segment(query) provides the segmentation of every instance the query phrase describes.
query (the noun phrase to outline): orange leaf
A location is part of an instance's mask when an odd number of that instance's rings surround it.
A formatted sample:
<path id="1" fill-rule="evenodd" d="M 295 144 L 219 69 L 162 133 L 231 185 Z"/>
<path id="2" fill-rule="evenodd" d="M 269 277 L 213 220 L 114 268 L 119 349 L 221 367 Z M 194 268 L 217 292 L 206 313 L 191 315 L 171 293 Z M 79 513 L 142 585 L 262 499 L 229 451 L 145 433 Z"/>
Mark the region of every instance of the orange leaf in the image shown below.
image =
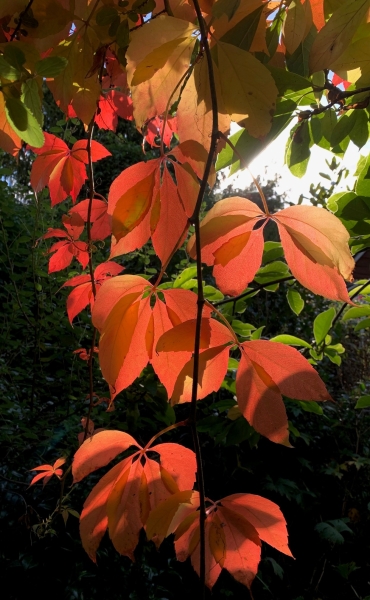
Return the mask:
<path id="1" fill-rule="evenodd" d="M 289 446 L 288 423 L 282 395 L 299 400 L 314 400 L 319 401 L 332 400 L 318 374 L 303 356 L 295 349 L 283 344 L 277 343 L 275 348 L 271 348 L 270 342 L 264 341 L 252 341 L 241 344 L 242 355 L 237 375 L 236 386 L 238 404 L 244 416 L 257 431 L 272 441 Z"/>
<path id="2" fill-rule="evenodd" d="M 74 482 L 79 481 L 89 473 L 106 464 L 121 452 L 134 445 L 140 450 L 112 468 L 93 489 L 85 502 L 81 517 L 81 535 L 84 547 L 91 558 L 95 560 L 96 551 L 107 527 L 114 546 L 122 554 L 134 558 L 133 552 L 138 542 L 140 529 L 145 525 L 149 512 L 172 496 L 174 489 L 177 493 L 181 486 L 192 487 L 195 479 L 196 463 L 195 454 L 190 450 L 176 444 L 160 444 L 143 450 L 130 435 L 118 431 L 102 431 L 85 441 L 76 453 L 73 464 Z M 160 463 L 150 458 L 152 451 L 160 456 Z"/>
<path id="3" fill-rule="evenodd" d="M 92 472 L 106 465 L 118 455 L 126 450 L 131 446 L 137 446 L 135 439 L 125 432 L 104 430 L 98 433 L 83 443 L 75 454 L 72 466 L 72 471 L 74 484 L 80 481 Z"/>
<path id="4" fill-rule="evenodd" d="M 257 495 L 239 493 L 226 497 L 220 501 L 222 506 L 231 510 L 245 518 L 256 530 L 261 539 L 273 547 L 287 555 L 292 556 L 288 544 L 288 537 L 285 520 L 278 506 L 273 502 L 267 499 Z"/>
<path id="5" fill-rule="evenodd" d="M 156 349 L 157 352 L 172 352 L 183 351 L 194 352 L 196 323 L 196 319 L 193 319 L 180 324 L 163 334 L 157 344 Z M 202 319 L 200 337 L 200 349 L 205 349 L 209 347 L 211 336 L 211 331 L 209 319 Z"/>
<path id="6" fill-rule="evenodd" d="M 261 552 L 261 540 L 265 541 L 288 556 L 292 556 L 288 547 L 288 538 L 284 517 L 276 504 L 262 497 L 249 494 L 234 494 L 208 506 L 205 526 L 206 584 L 211 588 L 216 583 L 222 568 L 226 568 L 237 580 L 249 588 L 257 573 Z M 200 560 L 198 494 L 187 492 L 175 494 L 154 510 L 149 517 L 147 524 L 147 534 L 150 539 L 155 538 L 160 541 L 166 536 L 175 533 L 175 548 L 178 561 L 185 561 L 189 555 L 195 571 L 199 574 Z"/>

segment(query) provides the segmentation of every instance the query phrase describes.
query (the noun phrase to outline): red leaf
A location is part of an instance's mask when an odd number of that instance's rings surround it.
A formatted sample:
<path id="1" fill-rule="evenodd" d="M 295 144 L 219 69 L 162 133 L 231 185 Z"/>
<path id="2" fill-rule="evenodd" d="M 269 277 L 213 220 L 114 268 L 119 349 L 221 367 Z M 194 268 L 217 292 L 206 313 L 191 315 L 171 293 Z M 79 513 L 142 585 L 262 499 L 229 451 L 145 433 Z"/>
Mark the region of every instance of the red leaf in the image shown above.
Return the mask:
<path id="1" fill-rule="evenodd" d="M 34 484 L 39 480 L 44 479 L 43 486 L 50 480 L 53 475 L 57 476 L 59 479 L 63 475 L 63 471 L 59 468 L 66 462 L 66 458 L 58 458 L 53 465 L 44 464 L 31 469 L 31 471 L 44 471 L 36 475 L 31 481 L 30 486 Z"/>
<path id="2" fill-rule="evenodd" d="M 92 285 L 90 275 L 81 275 L 73 278 L 64 283 L 62 287 L 69 286 L 79 286 L 69 294 L 67 301 L 67 312 L 71 325 L 73 320 L 89 303 L 92 309 L 94 303 L 94 299 Z M 98 292 L 105 281 L 115 275 L 117 275 L 125 269 L 116 263 L 109 261 L 99 265 L 94 272 L 94 279 L 96 292 Z"/>
<path id="3" fill-rule="evenodd" d="M 92 240 L 102 240 L 111 235 L 111 218 L 107 212 L 108 206 L 106 202 L 94 198 L 92 202 L 92 207 L 90 220 L 93 225 L 90 232 Z M 80 202 L 72 208 L 71 208 L 69 212 L 79 214 L 86 223 L 88 219 L 88 207 L 91 200 L 87 199 Z"/>
<path id="4" fill-rule="evenodd" d="M 32 166 L 31 175 L 31 184 L 36 193 L 40 191 L 47 185 L 49 188 L 52 206 L 62 201 L 70 195 L 74 203 L 81 188 L 87 177 L 85 164 L 88 164 L 87 140 L 78 140 L 70 150 L 64 141 L 51 134 L 44 132 L 45 144 L 40 148 L 29 147 L 38 155 Z M 92 141 L 91 149 L 93 162 L 101 159 L 110 156 L 110 152 L 97 142 Z"/>

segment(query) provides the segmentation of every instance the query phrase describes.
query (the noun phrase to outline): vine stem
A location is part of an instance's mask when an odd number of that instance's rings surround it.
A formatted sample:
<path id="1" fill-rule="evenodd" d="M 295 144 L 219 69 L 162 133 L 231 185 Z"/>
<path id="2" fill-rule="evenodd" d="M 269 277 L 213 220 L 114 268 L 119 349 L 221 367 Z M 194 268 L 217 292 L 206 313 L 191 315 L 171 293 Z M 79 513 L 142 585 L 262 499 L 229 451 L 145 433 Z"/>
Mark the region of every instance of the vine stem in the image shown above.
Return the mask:
<path id="1" fill-rule="evenodd" d="M 332 329 L 340 318 L 348 304 L 348 303 L 345 302 L 340 309 L 335 317 L 334 317 L 331 328 Z M 366 287 L 370 285 L 370 280 L 369 278 L 356 292 L 356 293 L 351 296 L 351 300 L 360 294 Z"/>
<path id="2" fill-rule="evenodd" d="M 94 300 L 96 296 L 96 288 L 92 258 L 91 218 L 93 201 L 95 193 L 95 187 L 92 156 L 92 141 L 94 129 L 94 124 L 96 111 L 89 125 L 87 147 L 88 160 L 89 192 L 89 201 L 87 215 L 87 232 L 89 255 L 89 261 L 88 265 L 92 288 L 92 292 Z M 88 361 L 89 381 L 89 405 L 84 432 L 84 436 L 83 441 L 85 441 L 88 435 L 91 416 L 94 401 L 93 376 L 93 365 L 94 351 L 97 331 L 94 326 L 92 337 Z"/>
<path id="3" fill-rule="evenodd" d="M 259 284 L 259 285 L 244 292 L 237 296 L 229 298 L 224 299 L 213 303 L 213 307 L 220 306 L 231 302 L 235 303 L 239 300 L 272 285 L 282 283 L 288 281 L 294 280 L 294 276 L 285 276 L 287 277 L 280 278 L 264 284 Z"/>
<path id="4" fill-rule="evenodd" d="M 212 125 L 211 142 L 203 176 L 197 200 L 193 214 L 189 220 L 195 229 L 196 247 L 196 259 L 198 292 L 196 326 L 195 333 L 193 378 L 190 415 L 190 423 L 197 463 L 197 480 L 200 499 L 200 575 L 201 599 L 205 598 L 206 589 L 205 580 L 205 528 L 206 514 L 204 480 L 200 443 L 196 423 L 197 398 L 199 375 L 200 337 L 203 307 L 205 303 L 203 288 L 200 231 L 200 210 L 214 158 L 219 138 L 217 94 L 212 59 L 208 42 L 208 36 L 198 0 L 192 0 L 198 19 L 201 42 L 206 57 L 212 107 Z"/>
<path id="5" fill-rule="evenodd" d="M 19 16 L 19 20 L 16 26 L 16 27 L 10 37 L 10 41 L 13 41 L 20 30 L 21 29 L 23 17 L 28 11 L 32 6 L 34 0 L 29 0 L 28 4 L 27 5 L 24 10 L 20 12 Z"/>
<path id="6" fill-rule="evenodd" d="M 146 445 L 143 449 L 143 453 L 147 451 L 154 442 L 154 441 L 167 432 L 179 427 L 189 425 L 189 420 L 187 419 L 180 422 L 175 423 L 162 430 L 158 433 L 153 436 Z"/>

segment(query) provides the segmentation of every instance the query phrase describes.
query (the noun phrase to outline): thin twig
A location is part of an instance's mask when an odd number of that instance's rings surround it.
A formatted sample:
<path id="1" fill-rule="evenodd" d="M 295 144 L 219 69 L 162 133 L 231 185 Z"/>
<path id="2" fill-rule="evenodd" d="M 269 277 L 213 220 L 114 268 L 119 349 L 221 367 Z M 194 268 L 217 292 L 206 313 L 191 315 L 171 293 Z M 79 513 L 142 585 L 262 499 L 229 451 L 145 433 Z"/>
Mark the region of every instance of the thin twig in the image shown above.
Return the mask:
<path id="1" fill-rule="evenodd" d="M 28 4 L 24 10 L 20 12 L 19 17 L 18 23 L 17 23 L 16 27 L 10 37 L 10 41 L 13 41 L 15 37 L 19 31 L 22 25 L 23 16 L 27 13 L 32 6 L 34 0 L 29 0 Z"/>
<path id="2" fill-rule="evenodd" d="M 348 304 L 348 303 L 345 302 L 340 309 L 335 317 L 334 317 L 331 328 L 333 328 L 337 322 L 340 318 Z M 361 286 L 351 298 L 351 300 L 360 294 L 366 287 L 370 285 L 370 278 L 366 283 Z"/>
<path id="3" fill-rule="evenodd" d="M 281 283 L 295 279 L 293 276 L 287 276 L 282 278 L 275 280 L 262 284 L 257 285 L 257 286 L 246 291 L 242 293 L 237 296 L 225 299 L 213 303 L 212 302 L 213 306 L 218 306 L 223 305 L 229 303 L 235 303 L 239 300 L 249 296 L 269 286 Z"/>

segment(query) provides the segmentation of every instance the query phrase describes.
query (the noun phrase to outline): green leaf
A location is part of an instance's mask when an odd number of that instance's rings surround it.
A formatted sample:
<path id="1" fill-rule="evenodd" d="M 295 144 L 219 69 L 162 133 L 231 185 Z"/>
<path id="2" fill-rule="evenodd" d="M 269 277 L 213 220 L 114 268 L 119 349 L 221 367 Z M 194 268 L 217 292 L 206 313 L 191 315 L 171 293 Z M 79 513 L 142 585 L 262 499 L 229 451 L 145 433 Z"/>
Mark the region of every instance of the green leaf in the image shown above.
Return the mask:
<path id="1" fill-rule="evenodd" d="M 324 355 L 328 357 L 330 361 L 340 367 L 342 360 L 337 351 L 332 348 L 328 347 L 327 346 L 324 350 Z"/>
<path id="2" fill-rule="evenodd" d="M 43 116 L 41 100 L 40 96 L 38 82 L 34 79 L 27 79 L 22 85 L 22 91 L 21 100 L 23 103 L 31 112 L 41 127 L 43 124 Z"/>
<path id="3" fill-rule="evenodd" d="M 357 409 L 369 408 L 370 406 L 370 395 L 364 395 L 366 396 L 361 396 L 358 400 L 355 407 Z"/>
<path id="4" fill-rule="evenodd" d="M 342 318 L 342 321 L 346 321 L 350 319 L 359 318 L 361 317 L 370 315 L 370 308 L 369 304 L 364 306 L 358 307 L 352 307 L 346 312 Z"/>
<path id="5" fill-rule="evenodd" d="M 272 241 L 268 241 L 264 243 L 263 264 L 264 265 L 284 256 L 284 252 L 281 243 Z"/>
<path id="6" fill-rule="evenodd" d="M 365 145 L 368 139 L 370 133 L 369 126 L 369 120 L 365 111 L 363 110 L 355 110 L 353 115 L 355 122 L 353 127 L 349 134 L 351 141 L 360 149 Z"/>
<path id="7" fill-rule="evenodd" d="M 186 268 L 180 275 L 179 274 L 173 283 L 173 288 L 178 288 L 183 287 L 184 284 L 188 281 L 196 276 L 197 270 L 196 266 Z"/>
<path id="8" fill-rule="evenodd" d="M 323 415 L 323 410 L 321 406 L 318 402 L 312 401 L 298 401 L 298 403 L 305 412 L 308 412 L 316 414 Z"/>
<path id="9" fill-rule="evenodd" d="M 231 20 L 240 5 L 240 0 L 219 0 L 212 6 L 212 14 L 216 19 L 221 18 L 226 13 L 229 22 Z"/>
<path id="10" fill-rule="evenodd" d="M 315 318 L 313 326 L 314 337 L 317 345 L 320 345 L 324 340 L 330 329 L 332 325 L 333 320 L 336 314 L 335 308 L 329 308 L 329 309 L 320 314 Z"/>
<path id="11" fill-rule="evenodd" d="M 286 264 L 281 261 L 274 261 L 259 269 L 255 277 L 255 281 L 260 284 L 266 285 L 271 282 L 289 275 L 289 270 Z"/>
<path id="12" fill-rule="evenodd" d="M 281 334 L 270 339 L 271 342 L 278 342 L 289 345 L 302 347 L 311 348 L 311 346 L 309 343 L 302 339 L 291 335 L 285 334 Z"/>
<path id="13" fill-rule="evenodd" d="M 301 178 L 306 172 L 311 153 L 310 149 L 311 141 L 308 122 L 304 121 L 292 129 L 291 136 L 288 140 L 286 150 L 286 163 L 289 169 L 294 176 Z"/>
<path id="14" fill-rule="evenodd" d="M 355 326 L 354 331 L 356 332 L 362 329 L 364 329 L 370 327 L 370 318 L 367 318 L 362 321 Z"/>
<path id="15" fill-rule="evenodd" d="M 370 155 L 369 153 L 365 164 L 359 175 L 355 188 L 356 193 L 361 196 L 370 196 Z"/>
<path id="16" fill-rule="evenodd" d="M 331 139 L 331 146 L 334 147 L 341 143 L 350 133 L 355 123 L 355 119 L 352 119 L 351 116 L 358 111 L 350 110 L 343 115 L 337 122 L 332 132 Z"/>
<path id="17" fill-rule="evenodd" d="M 217 289 L 213 286 L 209 285 L 205 285 L 203 289 L 203 292 L 206 299 L 212 302 L 214 302 L 219 301 L 224 299 L 224 295 Z"/>
<path id="18" fill-rule="evenodd" d="M 128 46 L 129 44 L 129 27 L 128 20 L 124 19 L 120 24 L 117 30 L 116 35 L 116 41 L 118 45 L 120 48 L 124 48 Z"/>
<path id="19" fill-rule="evenodd" d="M 239 361 L 233 358 L 229 358 L 228 363 L 228 370 L 237 370 L 239 366 Z"/>
<path id="20" fill-rule="evenodd" d="M 36 62 L 35 66 L 35 70 L 36 74 L 42 77 L 47 78 L 52 78 L 56 77 L 67 67 L 68 61 L 65 57 L 59 56 L 50 56 Z"/>
<path id="21" fill-rule="evenodd" d="M 102 26 L 106 26 L 111 24 L 118 14 L 116 8 L 112 6 L 103 6 L 97 11 L 96 16 L 96 21 L 97 25 Z"/>
<path id="22" fill-rule="evenodd" d="M 293 289 L 289 289 L 287 293 L 287 297 L 288 303 L 292 311 L 298 316 L 302 311 L 304 307 L 305 303 L 299 292 Z"/>
<path id="23" fill-rule="evenodd" d="M 234 45 L 244 50 L 249 51 L 251 45 L 255 36 L 263 9 L 262 5 L 245 17 L 232 28 L 223 35 L 220 41 Z M 235 0 L 219 0 L 229 7 L 229 10 L 232 6 Z M 233 17 L 229 17 L 230 20 Z"/>
<path id="24" fill-rule="evenodd" d="M 256 329 L 253 325 L 237 320 L 233 320 L 231 324 L 233 329 L 235 333 L 242 337 L 250 337 L 252 332 L 256 330 Z"/>
<path id="25" fill-rule="evenodd" d="M 6 101 L 5 111 L 6 111 L 7 118 L 11 126 L 21 139 L 30 145 L 38 148 L 43 146 L 44 142 L 44 136 L 41 128 L 37 120 L 32 114 L 30 110 L 19 100 L 14 98 L 8 98 Z"/>
<path id="26" fill-rule="evenodd" d="M 266 326 L 261 326 L 261 327 L 255 330 L 250 336 L 252 340 L 259 340 L 261 337 L 263 330 L 265 327 Z"/>
<path id="27" fill-rule="evenodd" d="M 252 136 L 244 129 L 237 132 L 229 138 L 237 150 L 247 164 L 262 152 L 262 150 L 281 133 L 292 119 L 291 112 L 295 108 L 295 104 L 290 101 L 290 105 L 291 111 L 286 111 L 281 114 L 278 112 L 281 108 L 282 102 L 278 100 L 270 131 L 261 140 Z M 239 158 L 227 144 L 224 149 L 219 154 L 217 159 L 216 166 L 217 171 L 228 166 L 232 166 L 230 171 L 230 175 L 238 171 L 241 167 Z"/>
<path id="28" fill-rule="evenodd" d="M 328 209 L 335 213 L 339 212 L 340 213 L 336 216 L 340 216 L 343 207 L 358 196 L 353 192 L 340 192 L 333 195 L 328 199 L 327 204 Z"/>
<path id="29" fill-rule="evenodd" d="M 333 544 L 339 544 L 339 545 L 344 543 L 344 537 L 337 528 L 328 522 L 324 522 L 316 525 L 315 529 L 318 533 L 322 539 L 326 540 Z"/>
<path id="30" fill-rule="evenodd" d="M 12 66 L 5 60 L 3 56 L 0 55 L 0 77 L 1 77 L 10 81 L 15 81 L 19 79 L 21 75 L 20 71 L 16 68 Z"/>

